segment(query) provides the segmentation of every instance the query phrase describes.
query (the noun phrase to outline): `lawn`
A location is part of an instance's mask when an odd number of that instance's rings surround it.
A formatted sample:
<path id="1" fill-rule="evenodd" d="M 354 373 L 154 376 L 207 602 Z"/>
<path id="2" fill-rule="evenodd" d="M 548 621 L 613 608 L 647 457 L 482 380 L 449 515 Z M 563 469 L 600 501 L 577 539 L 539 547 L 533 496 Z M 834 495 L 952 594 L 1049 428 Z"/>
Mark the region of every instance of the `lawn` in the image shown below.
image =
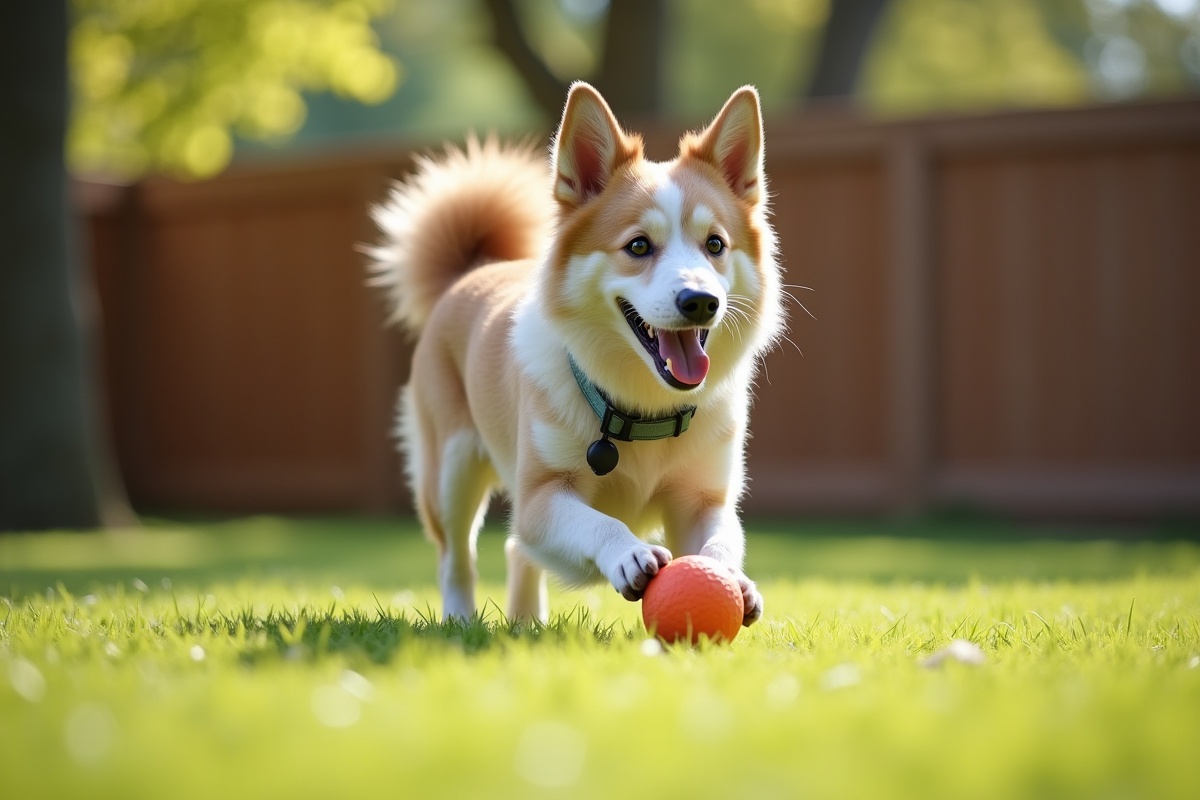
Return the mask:
<path id="1" fill-rule="evenodd" d="M 552 594 L 553 620 L 545 627 L 510 626 L 491 602 L 471 624 L 440 626 L 432 551 L 409 521 L 256 518 L 221 522 L 156 521 L 135 532 L 2 536 L 0 542 L 0 792 L 6 800 L 29 797 L 673 797 L 1166 798 L 1196 796 L 1200 773 L 1200 544 L 1188 525 L 1153 533 L 1092 528 L 1026 528 L 986 521 L 752 523 L 747 571 L 761 582 L 767 616 L 728 647 L 662 648 L 646 640 L 637 607 L 604 588 Z M 481 598 L 502 596 L 502 536 L 489 529 L 481 540 Z M 976 663 L 926 661 L 955 640 Z"/>

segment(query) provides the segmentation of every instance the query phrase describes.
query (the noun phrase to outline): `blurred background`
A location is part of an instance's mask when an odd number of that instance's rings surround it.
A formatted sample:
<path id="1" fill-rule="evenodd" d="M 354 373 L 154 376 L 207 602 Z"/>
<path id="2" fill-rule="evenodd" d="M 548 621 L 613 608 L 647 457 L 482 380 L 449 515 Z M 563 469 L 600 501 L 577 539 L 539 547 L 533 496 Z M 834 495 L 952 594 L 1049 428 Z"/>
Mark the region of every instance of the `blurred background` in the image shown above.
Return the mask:
<path id="1" fill-rule="evenodd" d="M 69 191 L 44 200 L 13 188 L 5 203 L 4 385 L 0 392 L 0 530 L 127 521 L 127 508 L 195 512 L 405 512 L 409 504 L 391 434 L 395 393 L 407 376 L 410 343 L 384 327 L 382 299 L 366 289 L 359 245 L 376 239 L 367 212 L 418 154 L 473 129 L 548 141 L 571 79 L 595 82 L 630 129 L 644 131 L 652 158 L 671 158 L 680 132 L 704 124 L 738 85 L 755 83 L 764 98 L 768 174 L 791 304 L 789 339 L 769 356 L 755 391 L 746 511 L 756 515 L 920 513 L 950 508 L 1020 516 L 1101 519 L 1200 519 L 1200 76 L 1200 3 L 1195 0 L 78 0 L 23 10 L 6 35 L 10 119 L 0 155 L 10 172 L 43 187 L 69 165 Z M 35 212 L 71 247 L 39 255 Z"/>

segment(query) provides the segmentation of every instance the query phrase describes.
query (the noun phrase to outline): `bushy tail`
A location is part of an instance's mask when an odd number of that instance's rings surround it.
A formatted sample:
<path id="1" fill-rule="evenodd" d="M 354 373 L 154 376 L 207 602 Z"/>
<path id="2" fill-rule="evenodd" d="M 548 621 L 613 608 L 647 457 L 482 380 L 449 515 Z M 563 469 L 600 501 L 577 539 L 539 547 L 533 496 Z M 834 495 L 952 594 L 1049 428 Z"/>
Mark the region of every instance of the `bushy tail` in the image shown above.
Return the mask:
<path id="1" fill-rule="evenodd" d="M 421 331 L 439 297 L 464 273 L 483 263 L 531 258 L 539 253 L 552 229 L 554 211 L 546 158 L 530 147 L 503 146 L 492 136 L 481 143 L 472 136 L 463 151 L 449 145 L 442 156 L 418 159 L 414 173 L 394 186 L 387 201 L 375 207 L 372 214 L 383 235 L 380 245 L 365 250 L 372 260 L 370 284 L 387 290 L 392 308 L 391 321 L 401 323 L 416 335 Z"/>

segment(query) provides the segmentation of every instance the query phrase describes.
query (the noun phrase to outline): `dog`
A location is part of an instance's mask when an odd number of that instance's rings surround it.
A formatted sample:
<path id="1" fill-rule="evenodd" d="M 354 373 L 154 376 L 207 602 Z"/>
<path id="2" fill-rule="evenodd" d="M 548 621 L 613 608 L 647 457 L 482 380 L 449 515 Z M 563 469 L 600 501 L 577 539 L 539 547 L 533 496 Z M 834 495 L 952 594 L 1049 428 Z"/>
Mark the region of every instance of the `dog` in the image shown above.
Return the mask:
<path id="1" fill-rule="evenodd" d="M 736 90 L 705 130 L 683 136 L 675 161 L 646 160 L 641 136 L 625 132 L 600 94 L 585 82 L 571 86 L 548 164 L 530 148 L 499 145 L 494 136 L 418 160 L 413 173 L 373 210 L 382 241 L 370 250 L 372 283 L 387 292 L 394 319 L 417 337 L 408 385 L 400 392 L 398 437 L 419 518 L 438 551 L 438 576 L 445 620 L 475 614 L 476 541 L 491 494 L 505 490 L 511 503 L 506 614 L 513 619 L 547 620 L 546 572 L 572 587 L 605 580 L 627 600 L 638 601 L 652 577 L 677 554 L 705 554 L 725 564 L 741 585 L 747 627 L 763 614 L 763 597 L 743 571 L 744 535 L 736 508 L 745 486 L 744 454 L 752 389 L 758 363 L 783 333 L 784 315 L 775 235 L 769 223 L 760 102 L 754 87 Z"/>

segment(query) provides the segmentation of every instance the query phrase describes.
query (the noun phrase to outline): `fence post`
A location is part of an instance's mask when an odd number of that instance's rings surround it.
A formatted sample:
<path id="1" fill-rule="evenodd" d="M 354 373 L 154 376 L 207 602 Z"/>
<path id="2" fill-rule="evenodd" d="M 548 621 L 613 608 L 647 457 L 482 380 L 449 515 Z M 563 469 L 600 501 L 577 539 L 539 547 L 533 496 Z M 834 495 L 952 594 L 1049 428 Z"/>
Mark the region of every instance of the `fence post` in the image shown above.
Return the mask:
<path id="1" fill-rule="evenodd" d="M 927 507 L 930 495 L 930 472 L 933 453 L 933 317 L 935 296 L 930 254 L 931 194 L 928 146 L 916 128 L 900 130 L 886 152 L 888 179 L 888 208 L 891 225 L 888 300 L 890 315 L 889 379 L 892 488 L 891 505 L 894 512 L 908 515 Z"/>

